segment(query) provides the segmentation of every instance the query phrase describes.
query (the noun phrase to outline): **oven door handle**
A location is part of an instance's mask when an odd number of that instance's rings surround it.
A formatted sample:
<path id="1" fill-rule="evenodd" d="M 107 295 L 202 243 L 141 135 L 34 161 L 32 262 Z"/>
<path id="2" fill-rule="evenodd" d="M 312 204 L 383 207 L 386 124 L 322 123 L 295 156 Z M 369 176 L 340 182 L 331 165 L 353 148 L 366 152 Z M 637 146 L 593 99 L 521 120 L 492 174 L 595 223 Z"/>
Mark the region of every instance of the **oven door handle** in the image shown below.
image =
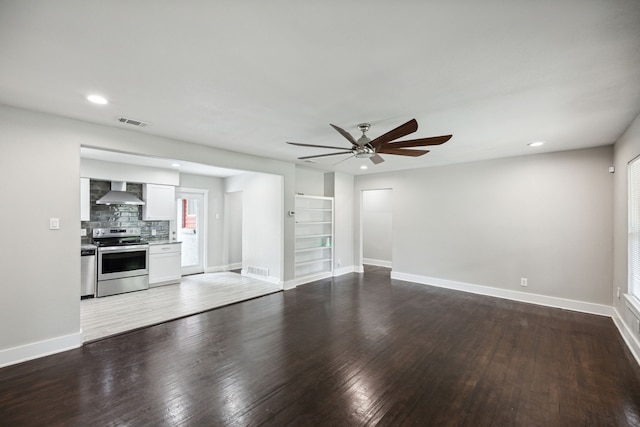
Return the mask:
<path id="1" fill-rule="evenodd" d="M 148 245 L 132 245 L 128 246 L 123 246 L 105 247 L 97 248 L 100 253 L 123 252 L 128 252 L 139 251 L 143 250 L 147 251 L 149 247 Z"/>

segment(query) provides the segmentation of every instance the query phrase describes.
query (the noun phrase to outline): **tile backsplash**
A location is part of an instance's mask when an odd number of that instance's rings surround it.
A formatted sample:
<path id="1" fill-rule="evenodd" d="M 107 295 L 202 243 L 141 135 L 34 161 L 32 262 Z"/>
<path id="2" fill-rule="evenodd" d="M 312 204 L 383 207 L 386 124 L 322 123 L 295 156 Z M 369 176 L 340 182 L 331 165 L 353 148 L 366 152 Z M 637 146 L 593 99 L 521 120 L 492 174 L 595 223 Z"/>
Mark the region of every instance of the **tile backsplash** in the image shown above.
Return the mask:
<path id="1" fill-rule="evenodd" d="M 87 229 L 87 237 L 81 237 L 81 243 L 91 243 L 92 239 L 91 236 L 94 228 L 118 227 L 139 227 L 141 230 L 142 238 L 146 240 L 168 240 L 170 235 L 170 221 L 142 221 L 142 206 L 128 205 L 97 205 L 95 202 L 111 190 L 111 182 L 90 179 L 90 221 L 81 221 L 81 228 Z M 142 184 L 136 183 L 127 183 L 127 192 L 135 194 L 138 198 L 142 199 Z M 152 237 L 152 229 L 156 229 L 156 235 Z"/>

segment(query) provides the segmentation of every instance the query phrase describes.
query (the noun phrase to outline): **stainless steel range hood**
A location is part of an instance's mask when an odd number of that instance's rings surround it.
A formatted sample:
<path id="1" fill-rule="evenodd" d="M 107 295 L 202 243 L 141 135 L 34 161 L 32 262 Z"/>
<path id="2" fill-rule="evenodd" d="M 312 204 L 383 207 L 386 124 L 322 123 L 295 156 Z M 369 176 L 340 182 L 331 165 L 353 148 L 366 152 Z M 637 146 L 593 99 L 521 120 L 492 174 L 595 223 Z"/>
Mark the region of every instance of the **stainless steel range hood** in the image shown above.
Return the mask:
<path id="1" fill-rule="evenodd" d="M 145 205 L 144 201 L 140 200 L 137 196 L 132 193 L 126 192 L 126 182 L 118 181 L 113 181 L 111 184 L 111 191 L 110 191 L 102 197 L 96 201 L 96 204 L 103 205 Z"/>

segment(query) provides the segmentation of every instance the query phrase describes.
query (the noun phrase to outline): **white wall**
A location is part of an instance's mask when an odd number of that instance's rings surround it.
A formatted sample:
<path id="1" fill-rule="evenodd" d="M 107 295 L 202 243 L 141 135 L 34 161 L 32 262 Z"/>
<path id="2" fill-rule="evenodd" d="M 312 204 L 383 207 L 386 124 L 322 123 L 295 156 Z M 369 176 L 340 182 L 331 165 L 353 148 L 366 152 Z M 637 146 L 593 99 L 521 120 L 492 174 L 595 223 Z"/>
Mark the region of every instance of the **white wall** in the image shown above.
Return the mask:
<path id="1" fill-rule="evenodd" d="M 324 171 L 319 170 L 306 167 L 300 165 L 296 165 L 295 170 L 295 190 L 296 194 L 312 195 L 317 196 L 323 196 L 325 192 L 324 187 Z"/>
<path id="2" fill-rule="evenodd" d="M 137 183 L 149 183 L 178 186 L 180 178 L 178 171 L 169 170 L 143 166 L 117 163 L 86 158 L 82 158 L 80 165 L 80 173 L 81 177 L 111 181 L 121 181 Z"/>
<path id="3" fill-rule="evenodd" d="M 367 190 L 362 192 L 362 241 L 363 263 L 388 267 L 392 267 L 392 189 L 379 189 L 377 190 Z"/>
<path id="4" fill-rule="evenodd" d="M 229 265 L 234 269 L 242 267 L 242 238 L 243 234 L 242 230 L 243 206 L 243 191 L 235 191 L 237 192 L 226 193 L 225 216 L 227 231 L 227 265 Z"/>
<path id="5" fill-rule="evenodd" d="M 640 114 L 616 143 L 614 147 L 614 162 L 616 170 L 614 176 L 614 241 L 613 286 L 611 292 L 616 313 L 614 318 L 640 364 L 640 334 L 636 327 L 636 323 L 640 318 L 640 310 L 634 310 L 625 295 L 628 291 L 628 254 L 627 249 L 628 201 L 628 176 L 627 163 L 640 155 Z M 618 299 L 617 292 L 618 286 L 621 291 L 621 295 Z"/>
<path id="6" fill-rule="evenodd" d="M 204 266 L 205 271 L 221 271 L 223 263 L 223 222 L 224 202 L 223 179 L 215 177 L 180 173 L 180 187 L 208 190 L 208 198 L 207 211 L 208 215 L 206 228 L 207 232 Z"/>
<path id="7" fill-rule="evenodd" d="M 248 267 L 268 268 L 271 281 L 283 284 L 282 265 L 283 242 L 282 235 L 284 212 L 282 208 L 283 190 L 282 177 L 275 175 L 255 173 L 247 173 L 226 178 L 224 184 L 226 193 L 242 191 L 242 210 L 243 214 L 242 223 L 242 254 L 243 272 Z"/>
<path id="8" fill-rule="evenodd" d="M 2 279 L 0 292 L 0 366 L 41 355 L 80 345 L 80 237 L 79 192 L 80 148 L 81 138 L 53 116 L 26 114 L 22 111 L 0 106 L 0 178 L 3 207 L 0 211 L 0 223 L 4 224 L 3 237 L 5 244 L 0 245 L 0 272 Z M 49 230 L 49 218 L 60 218 L 60 230 Z"/>
<path id="9" fill-rule="evenodd" d="M 612 249 L 612 175 L 607 172 L 612 160 L 612 146 L 589 149 L 528 156 L 356 177 L 356 190 L 393 188 L 393 271 L 430 279 L 438 279 L 605 305 L 611 305 Z M 520 287 L 520 277 L 528 277 L 528 288 Z"/>
<path id="10" fill-rule="evenodd" d="M 80 345 L 80 260 L 78 255 L 80 240 L 79 188 L 80 168 L 80 146 L 189 161 L 229 168 L 276 174 L 280 176 L 281 196 L 269 202 L 286 211 L 294 209 L 295 164 L 232 152 L 132 131 L 0 105 L 0 145 L 3 151 L 0 162 L 1 195 L 20 208 L 25 227 L 8 227 L 4 237 L 12 243 L 0 248 L 0 257 L 11 261 L 0 266 L 4 284 L 0 288 L 0 324 L 4 325 L 0 337 L 0 366 Z M 294 279 L 294 220 L 281 218 L 278 229 L 279 253 L 284 252 L 284 260 L 273 269 L 286 280 Z M 6 225 L 16 220 L 13 210 L 4 209 L 0 217 Z M 48 231 L 49 217 L 61 218 L 61 230 Z"/>

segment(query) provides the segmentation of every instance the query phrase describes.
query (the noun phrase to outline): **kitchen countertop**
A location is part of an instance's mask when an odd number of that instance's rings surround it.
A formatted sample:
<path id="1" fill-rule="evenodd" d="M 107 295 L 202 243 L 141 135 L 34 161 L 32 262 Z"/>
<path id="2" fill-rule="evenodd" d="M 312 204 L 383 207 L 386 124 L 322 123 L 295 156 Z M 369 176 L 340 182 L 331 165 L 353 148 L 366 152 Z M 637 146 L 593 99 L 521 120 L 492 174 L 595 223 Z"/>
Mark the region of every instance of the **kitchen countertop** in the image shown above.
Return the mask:
<path id="1" fill-rule="evenodd" d="M 93 249 L 97 249 L 97 246 L 96 246 L 92 244 L 81 244 L 81 250 Z"/>
<path id="2" fill-rule="evenodd" d="M 146 242 L 150 245 L 156 245 L 175 244 L 180 244 L 183 242 L 172 240 L 151 240 L 153 241 L 148 241 Z"/>

